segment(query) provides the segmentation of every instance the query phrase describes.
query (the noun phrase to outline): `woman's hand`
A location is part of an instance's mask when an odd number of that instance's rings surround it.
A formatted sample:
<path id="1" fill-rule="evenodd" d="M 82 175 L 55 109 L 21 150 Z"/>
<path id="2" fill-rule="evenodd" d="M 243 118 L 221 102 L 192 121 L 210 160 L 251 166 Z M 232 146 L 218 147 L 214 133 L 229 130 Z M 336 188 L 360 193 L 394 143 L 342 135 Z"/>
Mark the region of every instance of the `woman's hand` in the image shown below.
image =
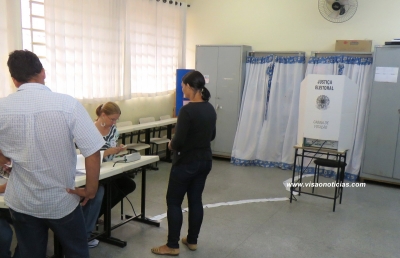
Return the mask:
<path id="1" fill-rule="evenodd" d="M 112 153 L 110 154 L 117 154 L 124 150 L 124 148 L 125 148 L 127 147 L 122 144 L 120 145 L 119 146 L 110 148 Z"/>
<path id="2" fill-rule="evenodd" d="M 104 152 L 104 156 L 106 157 L 110 155 L 114 155 L 117 154 L 123 150 L 125 149 L 121 146 L 123 146 L 122 144 L 119 146 L 115 147 L 111 147 L 105 150 Z"/>
<path id="3" fill-rule="evenodd" d="M 120 147 L 112 147 L 108 149 L 110 153 L 110 155 L 114 155 L 119 153 L 120 151 Z"/>
<path id="4" fill-rule="evenodd" d="M 126 149 L 126 146 L 122 144 L 121 144 L 118 146 L 114 147 L 114 148 L 116 152 L 115 154 L 117 154 L 124 150 L 125 147 Z"/>

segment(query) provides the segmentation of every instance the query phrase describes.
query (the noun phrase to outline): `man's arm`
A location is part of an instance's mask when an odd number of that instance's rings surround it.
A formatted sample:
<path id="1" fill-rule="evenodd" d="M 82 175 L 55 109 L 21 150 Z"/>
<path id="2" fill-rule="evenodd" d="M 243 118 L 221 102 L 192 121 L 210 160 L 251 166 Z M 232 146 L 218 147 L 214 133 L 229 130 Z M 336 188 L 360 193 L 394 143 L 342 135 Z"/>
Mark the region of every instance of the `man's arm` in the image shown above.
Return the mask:
<path id="1" fill-rule="evenodd" d="M 11 163 L 10 158 L 4 156 L 4 155 L 0 149 L 0 165 L 11 165 Z"/>
<path id="2" fill-rule="evenodd" d="M 100 151 L 98 151 L 93 154 L 85 158 L 86 178 L 86 184 L 85 189 L 86 187 L 87 196 L 84 196 L 91 199 L 94 198 L 97 192 L 99 179 L 100 167 Z"/>
<path id="3" fill-rule="evenodd" d="M 0 185 L 0 193 L 4 193 L 7 185 L 7 183 Z"/>

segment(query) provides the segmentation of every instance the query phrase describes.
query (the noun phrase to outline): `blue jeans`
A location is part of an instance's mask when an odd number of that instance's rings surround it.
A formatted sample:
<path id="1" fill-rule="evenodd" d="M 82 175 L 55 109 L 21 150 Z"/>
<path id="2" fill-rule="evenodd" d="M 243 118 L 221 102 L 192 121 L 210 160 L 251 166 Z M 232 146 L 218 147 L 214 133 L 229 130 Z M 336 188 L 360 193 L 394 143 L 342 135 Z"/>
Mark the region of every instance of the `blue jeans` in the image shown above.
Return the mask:
<path id="1" fill-rule="evenodd" d="M 12 230 L 10 224 L 12 223 L 10 214 L 8 209 L 4 209 L 0 210 L 0 258 L 12 258 L 10 249 L 12 242 L 13 231 Z M 14 253 L 14 258 L 19 258 L 20 256 L 19 255 L 18 246 L 17 246 Z"/>
<path id="2" fill-rule="evenodd" d="M 64 253 L 66 258 L 89 258 L 89 253 L 85 229 L 85 222 L 83 216 L 82 210 L 79 204 L 74 211 L 62 218 L 58 219 L 37 218 L 26 214 L 20 213 L 10 209 L 10 211 L 17 237 L 19 250 L 21 257 L 38 258 L 46 257 L 46 253 L 48 237 L 48 229 L 50 228 L 58 238 L 63 248 Z"/>
<path id="3" fill-rule="evenodd" d="M 8 222 L 4 218 L 0 218 L 0 258 L 11 258 L 11 253 L 10 249 L 12 241 L 12 237 L 13 233 L 11 227 Z"/>
<path id="4" fill-rule="evenodd" d="M 101 207 L 104 194 L 104 188 L 103 186 L 99 184 L 98 190 L 94 198 L 90 200 L 85 204 L 87 205 L 82 206 L 83 215 L 85 220 L 86 232 L 86 233 L 88 240 L 91 236 L 92 231 L 94 230 L 99 216 L 100 210 Z"/>
<path id="5" fill-rule="evenodd" d="M 167 200 L 168 238 L 167 246 L 171 248 L 179 248 L 179 241 L 183 218 L 181 206 L 185 195 L 187 193 L 189 212 L 188 218 L 189 224 L 187 239 L 188 243 L 193 244 L 197 244 L 198 237 L 203 219 L 203 212 L 202 195 L 207 177 L 212 167 L 212 160 L 209 161 L 196 161 L 186 164 L 180 164 L 176 166 L 172 166 L 170 174 L 166 200 Z"/>

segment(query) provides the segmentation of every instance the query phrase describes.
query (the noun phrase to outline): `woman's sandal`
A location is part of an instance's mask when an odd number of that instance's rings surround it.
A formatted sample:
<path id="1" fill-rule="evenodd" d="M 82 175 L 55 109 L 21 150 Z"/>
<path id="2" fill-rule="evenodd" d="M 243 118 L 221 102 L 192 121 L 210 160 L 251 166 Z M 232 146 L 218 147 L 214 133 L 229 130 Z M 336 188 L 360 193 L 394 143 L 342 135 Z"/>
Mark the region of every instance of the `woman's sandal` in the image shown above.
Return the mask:
<path id="1" fill-rule="evenodd" d="M 191 251 L 193 251 L 197 250 L 197 244 L 190 244 L 187 242 L 187 238 L 186 237 L 181 239 L 182 243 L 186 245 Z"/>
<path id="2" fill-rule="evenodd" d="M 175 256 L 179 255 L 179 248 L 170 248 L 166 245 L 162 245 L 164 246 L 156 247 L 152 248 L 151 251 L 153 253 L 159 255 L 166 255 Z"/>

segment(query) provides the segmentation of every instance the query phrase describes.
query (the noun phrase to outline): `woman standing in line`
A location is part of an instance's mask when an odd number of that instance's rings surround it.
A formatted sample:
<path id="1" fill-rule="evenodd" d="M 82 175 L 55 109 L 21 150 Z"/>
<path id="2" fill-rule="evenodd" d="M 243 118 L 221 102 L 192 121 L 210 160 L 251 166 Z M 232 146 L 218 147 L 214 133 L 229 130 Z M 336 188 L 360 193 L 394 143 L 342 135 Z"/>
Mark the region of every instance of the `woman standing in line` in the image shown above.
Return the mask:
<path id="1" fill-rule="evenodd" d="M 152 248 L 151 251 L 156 254 L 165 255 L 179 255 L 179 241 L 183 218 L 181 206 L 185 195 L 187 193 L 189 212 L 188 218 L 189 222 L 188 235 L 182 239 L 182 243 L 186 245 L 189 249 L 193 251 L 197 249 L 197 241 L 204 215 L 202 200 L 202 195 L 207 177 L 212 167 L 212 155 L 210 143 L 215 137 L 216 129 L 216 113 L 214 108 L 208 101 L 210 97 L 210 93 L 205 87 L 205 80 L 203 75 L 197 71 L 191 71 L 184 76 L 182 80 L 182 89 L 184 96 L 191 101 L 181 108 L 178 117 L 177 123 L 175 129 L 175 135 L 168 146 L 174 153 L 170 174 L 166 199 L 167 200 L 168 238 L 167 244 L 159 247 Z"/>

